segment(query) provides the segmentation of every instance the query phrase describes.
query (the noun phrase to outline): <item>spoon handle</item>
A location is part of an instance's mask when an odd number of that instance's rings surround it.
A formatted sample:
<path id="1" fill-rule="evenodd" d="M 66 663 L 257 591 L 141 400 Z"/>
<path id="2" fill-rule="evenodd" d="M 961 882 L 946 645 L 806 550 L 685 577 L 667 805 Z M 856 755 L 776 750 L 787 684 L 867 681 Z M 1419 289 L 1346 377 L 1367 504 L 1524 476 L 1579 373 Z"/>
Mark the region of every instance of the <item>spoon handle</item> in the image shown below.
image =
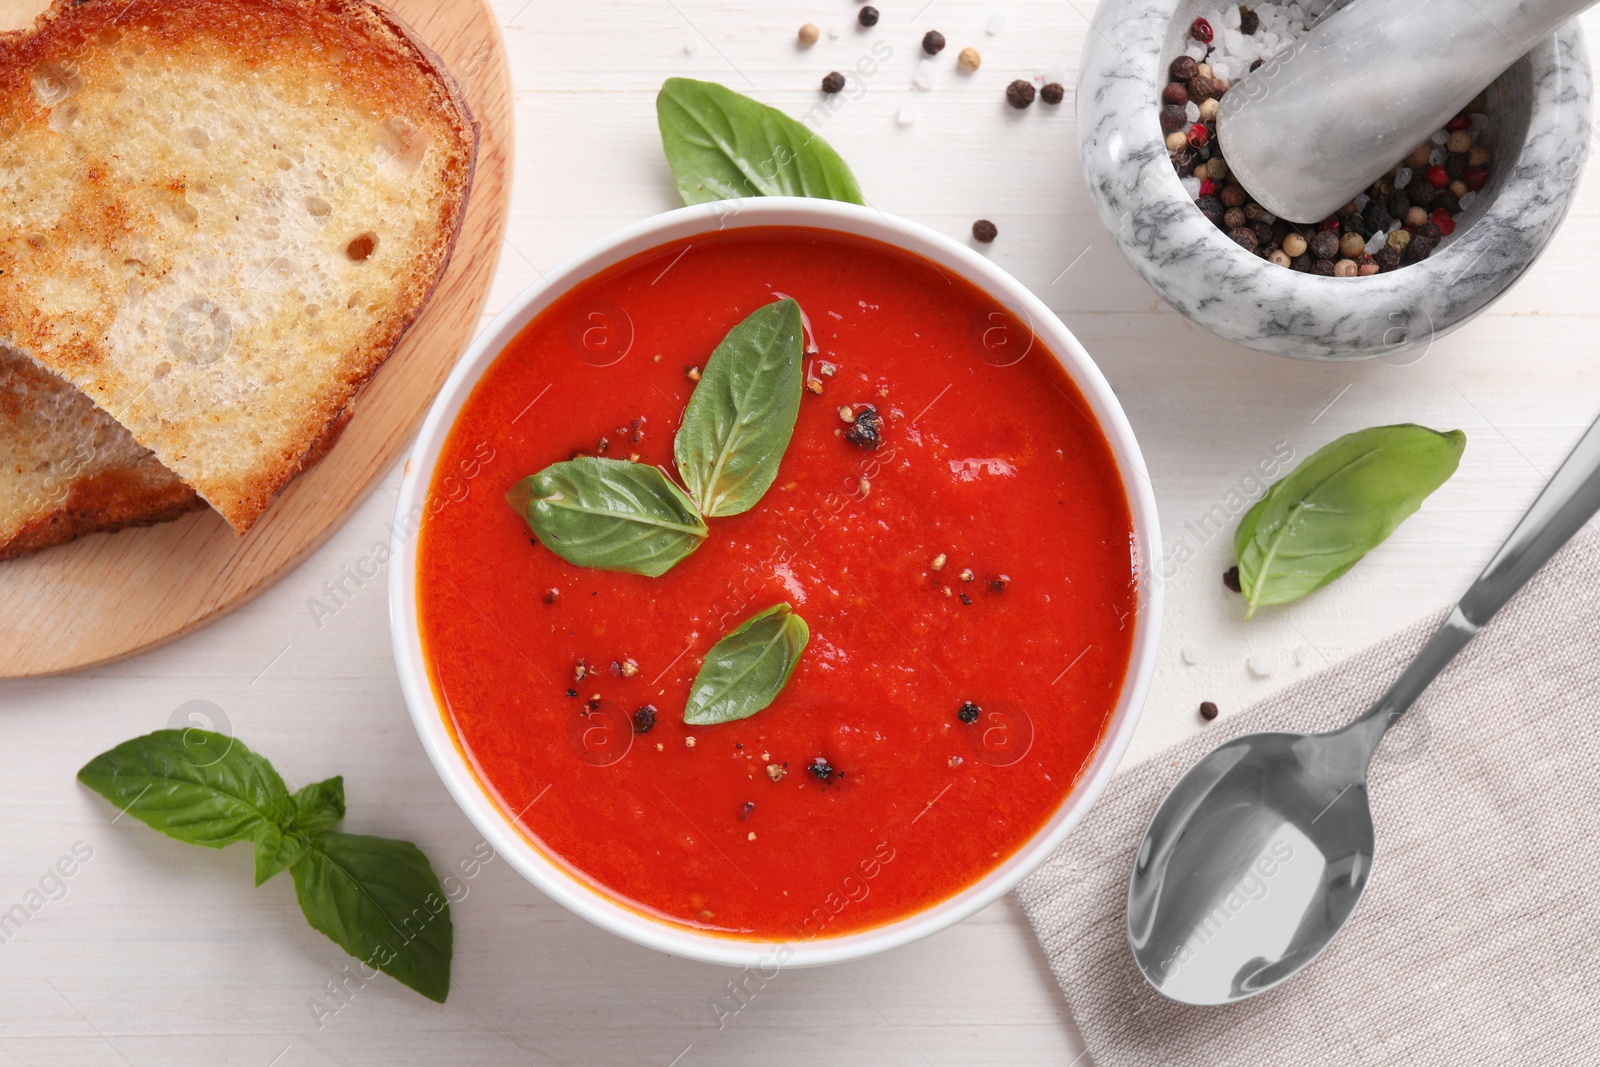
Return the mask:
<path id="1" fill-rule="evenodd" d="M 1600 420 L 1595 421 L 1452 612 L 1392 686 L 1356 723 L 1368 727 L 1367 735 L 1374 750 L 1384 731 L 1395 722 L 1477 632 L 1600 508 Z"/>

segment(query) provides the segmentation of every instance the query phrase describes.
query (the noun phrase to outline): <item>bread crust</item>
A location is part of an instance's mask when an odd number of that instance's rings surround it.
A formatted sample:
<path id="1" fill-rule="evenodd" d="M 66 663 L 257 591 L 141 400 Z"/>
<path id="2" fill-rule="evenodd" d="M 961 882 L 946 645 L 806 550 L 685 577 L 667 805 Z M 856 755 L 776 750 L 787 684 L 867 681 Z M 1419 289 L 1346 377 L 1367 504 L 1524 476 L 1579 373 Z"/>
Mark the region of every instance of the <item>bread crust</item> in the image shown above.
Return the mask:
<path id="1" fill-rule="evenodd" d="M 13 496 L 0 517 L 0 562 L 85 535 L 166 521 L 205 506 L 198 496 L 77 390 L 19 354 L 0 348 L 0 477 L 23 478 L 42 453 L 53 453 L 48 480 L 33 479 L 34 490 L 19 504 Z"/>
<path id="2" fill-rule="evenodd" d="M 180 61 L 198 37 L 247 68 L 317 61 L 315 57 L 337 55 L 337 78 L 374 113 L 394 111 L 426 115 L 448 133 L 435 220 L 426 246 L 416 250 L 398 294 L 353 348 L 345 348 L 311 400 L 293 412 L 297 424 L 261 456 L 246 477 L 213 480 L 201 475 L 188 480 L 241 534 L 249 529 L 288 482 L 312 461 L 320 443 L 335 433 L 359 393 L 413 325 L 440 282 L 462 228 L 476 162 L 478 127 L 459 89 L 439 59 L 394 15 L 364 0 L 56 0 L 28 32 L 0 36 L 0 137 L 45 121 L 35 82 L 38 70 L 99 48 L 115 48 L 115 36 L 133 28 Z M 117 415 L 115 397 L 138 393 L 140 383 L 117 372 L 107 338 L 115 303 L 64 322 L 32 305 L 25 289 L 13 288 L 15 256 L 0 234 L 0 338 L 76 384 L 105 409 Z M 45 245 L 20 252 L 48 264 L 58 245 L 66 245 L 57 269 L 71 270 L 65 256 L 73 242 L 86 240 L 106 248 L 146 221 L 119 188 L 113 168 L 86 159 L 79 205 L 70 212 L 75 233 L 45 236 Z M 165 437 L 124 418 L 137 440 L 188 478 L 180 435 Z M 184 193 L 180 175 L 174 192 Z"/>

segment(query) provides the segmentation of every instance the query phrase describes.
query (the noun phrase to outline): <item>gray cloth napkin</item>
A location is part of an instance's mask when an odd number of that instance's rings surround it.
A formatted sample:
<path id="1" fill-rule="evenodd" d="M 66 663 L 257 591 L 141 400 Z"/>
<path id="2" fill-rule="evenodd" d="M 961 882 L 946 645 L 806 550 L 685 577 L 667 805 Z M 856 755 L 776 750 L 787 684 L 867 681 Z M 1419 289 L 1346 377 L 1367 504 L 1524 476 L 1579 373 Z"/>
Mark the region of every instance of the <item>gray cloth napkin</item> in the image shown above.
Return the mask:
<path id="1" fill-rule="evenodd" d="M 1102 1067 L 1261 1065 L 1600 1064 L 1600 597 L 1600 537 L 1588 532 L 1566 548 L 1466 649 L 1384 741 L 1369 777 L 1378 844 L 1373 877 L 1347 929 L 1322 956 L 1284 986 L 1235 1005 L 1200 1009 L 1170 1002 L 1149 988 L 1132 962 L 1125 931 L 1126 892 L 1135 850 L 1162 796 L 1203 754 L 1228 737 L 1267 729 L 1320 730 L 1344 723 L 1381 693 L 1430 633 L 1434 622 L 1415 626 L 1118 776 L 1061 849 L 1017 890 L 1095 1064 Z"/>

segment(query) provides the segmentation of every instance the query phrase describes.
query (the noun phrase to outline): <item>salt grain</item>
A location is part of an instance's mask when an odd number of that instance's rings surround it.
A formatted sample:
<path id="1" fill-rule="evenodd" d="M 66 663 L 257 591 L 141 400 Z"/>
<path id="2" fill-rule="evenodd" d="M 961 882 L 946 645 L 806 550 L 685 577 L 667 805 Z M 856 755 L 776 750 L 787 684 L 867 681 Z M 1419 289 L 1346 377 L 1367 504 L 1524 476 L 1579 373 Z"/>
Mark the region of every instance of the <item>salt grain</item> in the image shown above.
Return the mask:
<path id="1" fill-rule="evenodd" d="M 1475 201 L 1478 195 L 1476 191 L 1470 191 L 1459 198 L 1459 203 L 1463 212 L 1470 208 Z"/>
<path id="2" fill-rule="evenodd" d="M 1200 118 L 1200 110 L 1198 105 L 1195 101 L 1191 100 L 1186 103 L 1185 110 L 1187 121 L 1192 124 L 1198 122 Z"/>
<path id="3" fill-rule="evenodd" d="M 1189 666 L 1193 666 L 1199 663 L 1201 656 L 1200 651 L 1195 645 L 1185 644 L 1179 652 L 1184 663 Z"/>
<path id="4" fill-rule="evenodd" d="M 1192 176 L 1188 176 L 1181 179 L 1181 183 L 1190 199 L 1198 199 L 1202 183 L 1199 178 Z"/>
<path id="5" fill-rule="evenodd" d="M 1447 142 L 1449 135 L 1449 131 L 1444 129 L 1439 129 L 1429 136 L 1429 141 L 1436 146 L 1442 146 Z"/>
<path id="6" fill-rule="evenodd" d="M 1412 179 L 1413 173 L 1411 169 L 1407 167 L 1401 167 L 1395 174 L 1392 181 L 1393 188 L 1398 189 L 1406 188 Z"/>
<path id="7" fill-rule="evenodd" d="M 1277 655 L 1273 652 L 1258 652 L 1249 656 L 1246 664 L 1249 671 L 1255 678 L 1266 678 L 1271 676 L 1277 668 Z"/>
<path id="8" fill-rule="evenodd" d="M 1388 232 L 1379 230 L 1367 241 L 1364 252 L 1368 255 L 1374 255 L 1384 247 L 1388 237 Z"/>
<path id="9" fill-rule="evenodd" d="M 907 127 L 912 125 L 915 121 L 916 116 L 914 109 L 908 106 L 903 106 L 898 110 L 897 117 L 897 121 L 900 126 Z"/>
<path id="10" fill-rule="evenodd" d="M 1447 153 L 1443 147 L 1435 147 L 1431 152 L 1429 158 L 1430 167 L 1442 165 L 1445 162 Z"/>
<path id="11" fill-rule="evenodd" d="M 923 91 L 931 91 L 933 85 L 935 68 L 932 59 L 923 58 L 919 63 L 913 76 L 912 83 L 913 88 Z"/>
<path id="12" fill-rule="evenodd" d="M 997 10 L 990 15 L 986 25 L 986 31 L 988 35 L 993 36 L 998 35 L 1006 24 L 1007 16 L 1004 10 Z"/>

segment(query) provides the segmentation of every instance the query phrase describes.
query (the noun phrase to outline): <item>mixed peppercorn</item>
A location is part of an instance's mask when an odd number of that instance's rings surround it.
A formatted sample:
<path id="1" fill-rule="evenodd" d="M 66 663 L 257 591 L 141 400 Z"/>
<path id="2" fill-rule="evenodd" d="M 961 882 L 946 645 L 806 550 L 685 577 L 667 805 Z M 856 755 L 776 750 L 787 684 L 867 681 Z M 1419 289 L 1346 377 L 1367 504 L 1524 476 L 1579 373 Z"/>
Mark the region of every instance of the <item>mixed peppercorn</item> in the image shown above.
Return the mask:
<path id="1" fill-rule="evenodd" d="M 1183 54 L 1169 64 L 1169 81 L 1162 90 L 1158 116 L 1171 162 L 1202 214 L 1244 249 L 1274 263 L 1303 273 L 1354 278 L 1386 272 L 1426 259 L 1457 227 L 1457 218 L 1489 180 L 1492 152 L 1475 141 L 1480 128 L 1471 115 L 1484 107 L 1482 96 L 1353 200 L 1319 223 L 1300 224 L 1277 218 L 1259 204 L 1230 172 L 1215 128 L 1221 99 L 1231 86 L 1227 79 L 1216 77 L 1208 64 Z M 1188 36 L 1209 45 L 1214 32 L 1205 19 L 1196 19 Z M 1256 16 L 1243 7 L 1240 18 L 1247 23 Z"/>

